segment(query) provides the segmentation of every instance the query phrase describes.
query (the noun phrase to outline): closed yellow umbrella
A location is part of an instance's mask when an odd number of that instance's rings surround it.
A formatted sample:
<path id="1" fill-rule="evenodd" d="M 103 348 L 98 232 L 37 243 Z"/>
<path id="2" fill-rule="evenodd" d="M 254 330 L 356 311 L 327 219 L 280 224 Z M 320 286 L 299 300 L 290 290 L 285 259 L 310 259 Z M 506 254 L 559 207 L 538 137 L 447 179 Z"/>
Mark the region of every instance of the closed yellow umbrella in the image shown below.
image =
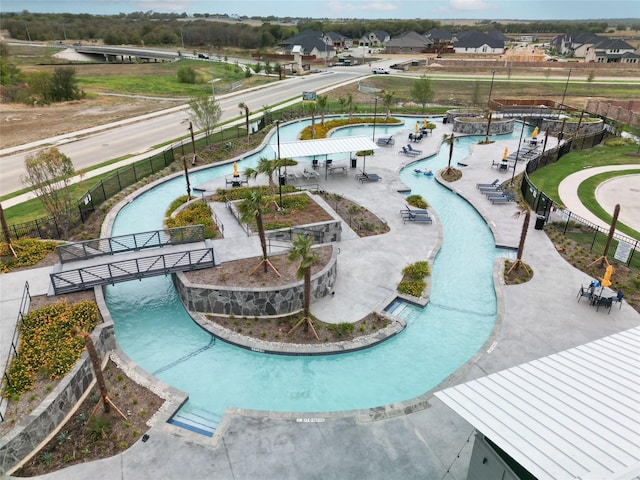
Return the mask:
<path id="1" fill-rule="evenodd" d="M 419 123 L 417 120 L 415 128 L 415 133 L 419 133 Z"/>
<path id="2" fill-rule="evenodd" d="M 239 175 L 237 164 L 237 162 L 234 162 L 233 165 L 233 175 L 234 177 L 238 177 Z"/>
<path id="3" fill-rule="evenodd" d="M 613 266 L 609 265 L 606 269 L 604 276 L 602 279 L 601 284 L 603 287 L 607 287 L 611 285 L 611 279 L 613 272 Z"/>
<path id="4" fill-rule="evenodd" d="M 503 154 L 503 160 L 507 161 L 508 151 L 508 147 L 506 147 Z"/>
<path id="5" fill-rule="evenodd" d="M 427 129 L 427 125 L 428 123 L 426 118 L 424 118 L 423 121 L 423 128 L 426 129 Z"/>
<path id="6" fill-rule="evenodd" d="M 539 128 L 540 127 L 536 126 L 532 134 L 532 138 L 535 139 L 537 138 L 539 130 Z"/>

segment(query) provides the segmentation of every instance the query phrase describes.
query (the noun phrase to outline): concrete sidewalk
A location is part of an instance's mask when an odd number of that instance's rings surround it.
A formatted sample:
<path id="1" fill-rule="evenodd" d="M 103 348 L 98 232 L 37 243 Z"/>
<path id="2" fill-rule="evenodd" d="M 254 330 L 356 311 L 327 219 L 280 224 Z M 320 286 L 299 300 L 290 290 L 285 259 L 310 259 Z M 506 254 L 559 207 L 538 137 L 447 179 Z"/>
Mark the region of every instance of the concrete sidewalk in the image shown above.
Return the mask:
<path id="1" fill-rule="evenodd" d="M 299 413 L 256 412 L 237 409 L 228 409 L 212 440 L 187 431 L 176 434 L 161 428 L 151 428 L 147 442 L 140 442 L 117 456 L 95 462 L 74 466 L 52 474 L 33 478 L 76 480 L 94 478 L 121 480 L 203 478 L 224 479 L 325 479 L 465 479 L 467 474 L 473 428 L 427 391 L 420 397 L 388 406 L 351 412 Z M 618 309 L 597 312 L 585 302 L 577 303 L 576 294 L 581 284 L 589 283 L 589 277 L 565 262 L 544 232 L 535 229 L 531 221 L 523 259 L 534 271 L 533 280 L 521 285 L 503 286 L 501 265 L 495 267 L 498 314 L 493 334 L 480 352 L 437 389 L 445 388 L 640 325 L 640 315 L 625 303 Z M 377 150 L 375 157 L 367 158 L 367 168 L 383 177 L 379 183 L 360 184 L 352 175 L 328 178 L 326 187 L 361 204 L 389 222 L 390 234 L 360 239 L 344 228 L 335 295 L 313 304 L 313 312 L 320 317 L 349 321 L 381 307 L 393 295 L 401 266 L 417 259 L 432 258 L 441 239 L 437 217 L 433 225 L 401 224 L 398 211 L 404 204 L 404 197 L 396 192 L 400 186 L 398 172 L 409 159 L 397 154 L 397 148 Z M 513 141 L 498 141 L 490 145 L 476 145 L 464 163 L 462 179 L 448 186 L 472 203 L 493 231 L 497 244 L 517 247 L 523 220 L 514 220 L 515 204 L 493 205 L 475 187 L 476 183 L 508 178 L 490 167 L 493 159 L 500 158 L 506 145 L 513 152 Z M 450 127 L 438 125 L 438 134 L 423 141 L 420 147 L 426 154 L 439 149 L 441 133 L 450 131 Z M 3 319 L 5 286 L 21 282 L 12 274 L 1 276 Z M 345 284 L 356 289 L 357 294 L 348 293 Z M 34 274 L 34 282 L 42 273 Z"/>

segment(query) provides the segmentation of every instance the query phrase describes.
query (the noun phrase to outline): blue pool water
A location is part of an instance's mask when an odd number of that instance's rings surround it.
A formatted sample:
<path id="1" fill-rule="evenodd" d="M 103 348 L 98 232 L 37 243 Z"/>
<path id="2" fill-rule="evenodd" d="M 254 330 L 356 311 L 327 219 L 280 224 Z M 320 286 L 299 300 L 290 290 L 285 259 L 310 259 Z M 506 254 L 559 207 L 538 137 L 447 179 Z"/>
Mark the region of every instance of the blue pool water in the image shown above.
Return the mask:
<path id="1" fill-rule="evenodd" d="M 208 417 L 215 426 L 227 407 L 280 411 L 319 412 L 373 407 L 414 398 L 433 388 L 472 357 L 484 343 L 493 329 L 496 311 L 496 303 L 492 275 L 496 251 L 490 231 L 472 207 L 430 178 L 413 175 L 414 166 L 400 173 L 403 182 L 427 199 L 443 224 L 444 242 L 434 263 L 431 301 L 425 309 L 402 305 L 397 313 L 408 321 L 408 327 L 403 333 L 371 349 L 350 354 L 312 357 L 282 356 L 255 353 L 217 341 L 193 323 L 178 298 L 170 278 L 158 277 L 106 287 L 106 300 L 112 315 L 119 344 L 133 360 L 165 382 L 187 392 L 190 398 L 183 410 Z M 142 195 L 122 209 L 115 222 L 112 236 L 161 228 L 164 211 L 172 200 L 184 192 L 184 180 L 179 178 L 164 183 Z M 225 165 L 189 174 L 193 185 L 232 173 L 232 165 Z M 417 164 L 418 168 L 442 169 L 448 162 L 448 145 L 440 153 Z M 468 155 L 469 145 L 478 141 L 478 137 L 462 138 L 455 150 L 453 164 Z M 306 122 L 281 127 L 281 141 L 292 141 Z M 239 162 L 241 169 L 255 165 L 261 154 L 271 157 L 272 153 L 261 152 Z M 371 135 L 371 127 L 360 127 L 354 134 Z"/>

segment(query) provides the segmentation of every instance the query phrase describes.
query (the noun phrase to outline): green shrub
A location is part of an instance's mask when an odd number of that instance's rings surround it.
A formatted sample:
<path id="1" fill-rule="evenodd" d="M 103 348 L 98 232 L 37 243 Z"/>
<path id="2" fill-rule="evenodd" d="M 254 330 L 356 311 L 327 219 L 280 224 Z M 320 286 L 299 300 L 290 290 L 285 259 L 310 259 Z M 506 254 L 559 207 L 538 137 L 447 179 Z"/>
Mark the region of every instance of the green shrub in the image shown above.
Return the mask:
<path id="1" fill-rule="evenodd" d="M 413 264 L 407 266 L 403 269 L 402 273 L 406 276 L 413 280 L 420 280 L 430 275 L 430 269 L 428 261 L 420 261 Z"/>
<path id="2" fill-rule="evenodd" d="M 406 200 L 408 204 L 415 207 L 420 209 L 424 209 L 428 208 L 428 204 L 421 195 L 413 194 L 415 195 L 409 195 Z"/>
<path id="3" fill-rule="evenodd" d="M 0 273 L 5 273 L 10 271 L 15 268 L 26 266 L 31 266 L 36 264 L 50 253 L 55 252 L 56 248 L 62 242 L 50 241 L 45 241 L 29 238 L 26 238 L 12 241 L 12 245 L 17 256 L 15 258 L 5 242 L 0 242 L 0 255 L 3 259 L 0 265 Z"/>
<path id="4" fill-rule="evenodd" d="M 354 325 L 351 323 L 340 323 L 336 324 L 327 325 L 327 329 L 333 332 L 338 336 L 341 337 L 346 335 L 350 335 L 354 329 Z"/>
<path id="5" fill-rule="evenodd" d="M 426 283 L 422 280 L 402 280 L 398 285 L 397 289 L 400 293 L 416 297 L 420 297 L 424 291 L 426 287 Z"/>
<path id="6" fill-rule="evenodd" d="M 218 234 L 218 231 L 213 219 L 211 211 L 207 203 L 201 202 L 194 202 L 181 211 L 176 214 L 175 217 L 166 219 L 166 224 L 168 228 L 173 228 L 182 227 L 200 224 L 204 226 L 206 238 L 216 238 Z"/>

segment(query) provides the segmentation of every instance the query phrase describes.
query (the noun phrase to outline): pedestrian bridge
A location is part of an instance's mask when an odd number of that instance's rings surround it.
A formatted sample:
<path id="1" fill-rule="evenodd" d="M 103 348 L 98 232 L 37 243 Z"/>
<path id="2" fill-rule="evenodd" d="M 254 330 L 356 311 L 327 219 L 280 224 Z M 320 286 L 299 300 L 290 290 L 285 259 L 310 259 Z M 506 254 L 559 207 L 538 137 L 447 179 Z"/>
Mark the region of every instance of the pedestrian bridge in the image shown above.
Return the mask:
<path id="1" fill-rule="evenodd" d="M 55 295 L 85 290 L 94 287 L 178 272 L 208 268 L 215 266 L 215 258 L 211 241 L 204 238 L 204 227 L 199 226 L 187 227 L 146 232 L 116 237 L 104 238 L 62 245 L 57 249 L 60 260 L 50 275 L 52 288 Z"/>

